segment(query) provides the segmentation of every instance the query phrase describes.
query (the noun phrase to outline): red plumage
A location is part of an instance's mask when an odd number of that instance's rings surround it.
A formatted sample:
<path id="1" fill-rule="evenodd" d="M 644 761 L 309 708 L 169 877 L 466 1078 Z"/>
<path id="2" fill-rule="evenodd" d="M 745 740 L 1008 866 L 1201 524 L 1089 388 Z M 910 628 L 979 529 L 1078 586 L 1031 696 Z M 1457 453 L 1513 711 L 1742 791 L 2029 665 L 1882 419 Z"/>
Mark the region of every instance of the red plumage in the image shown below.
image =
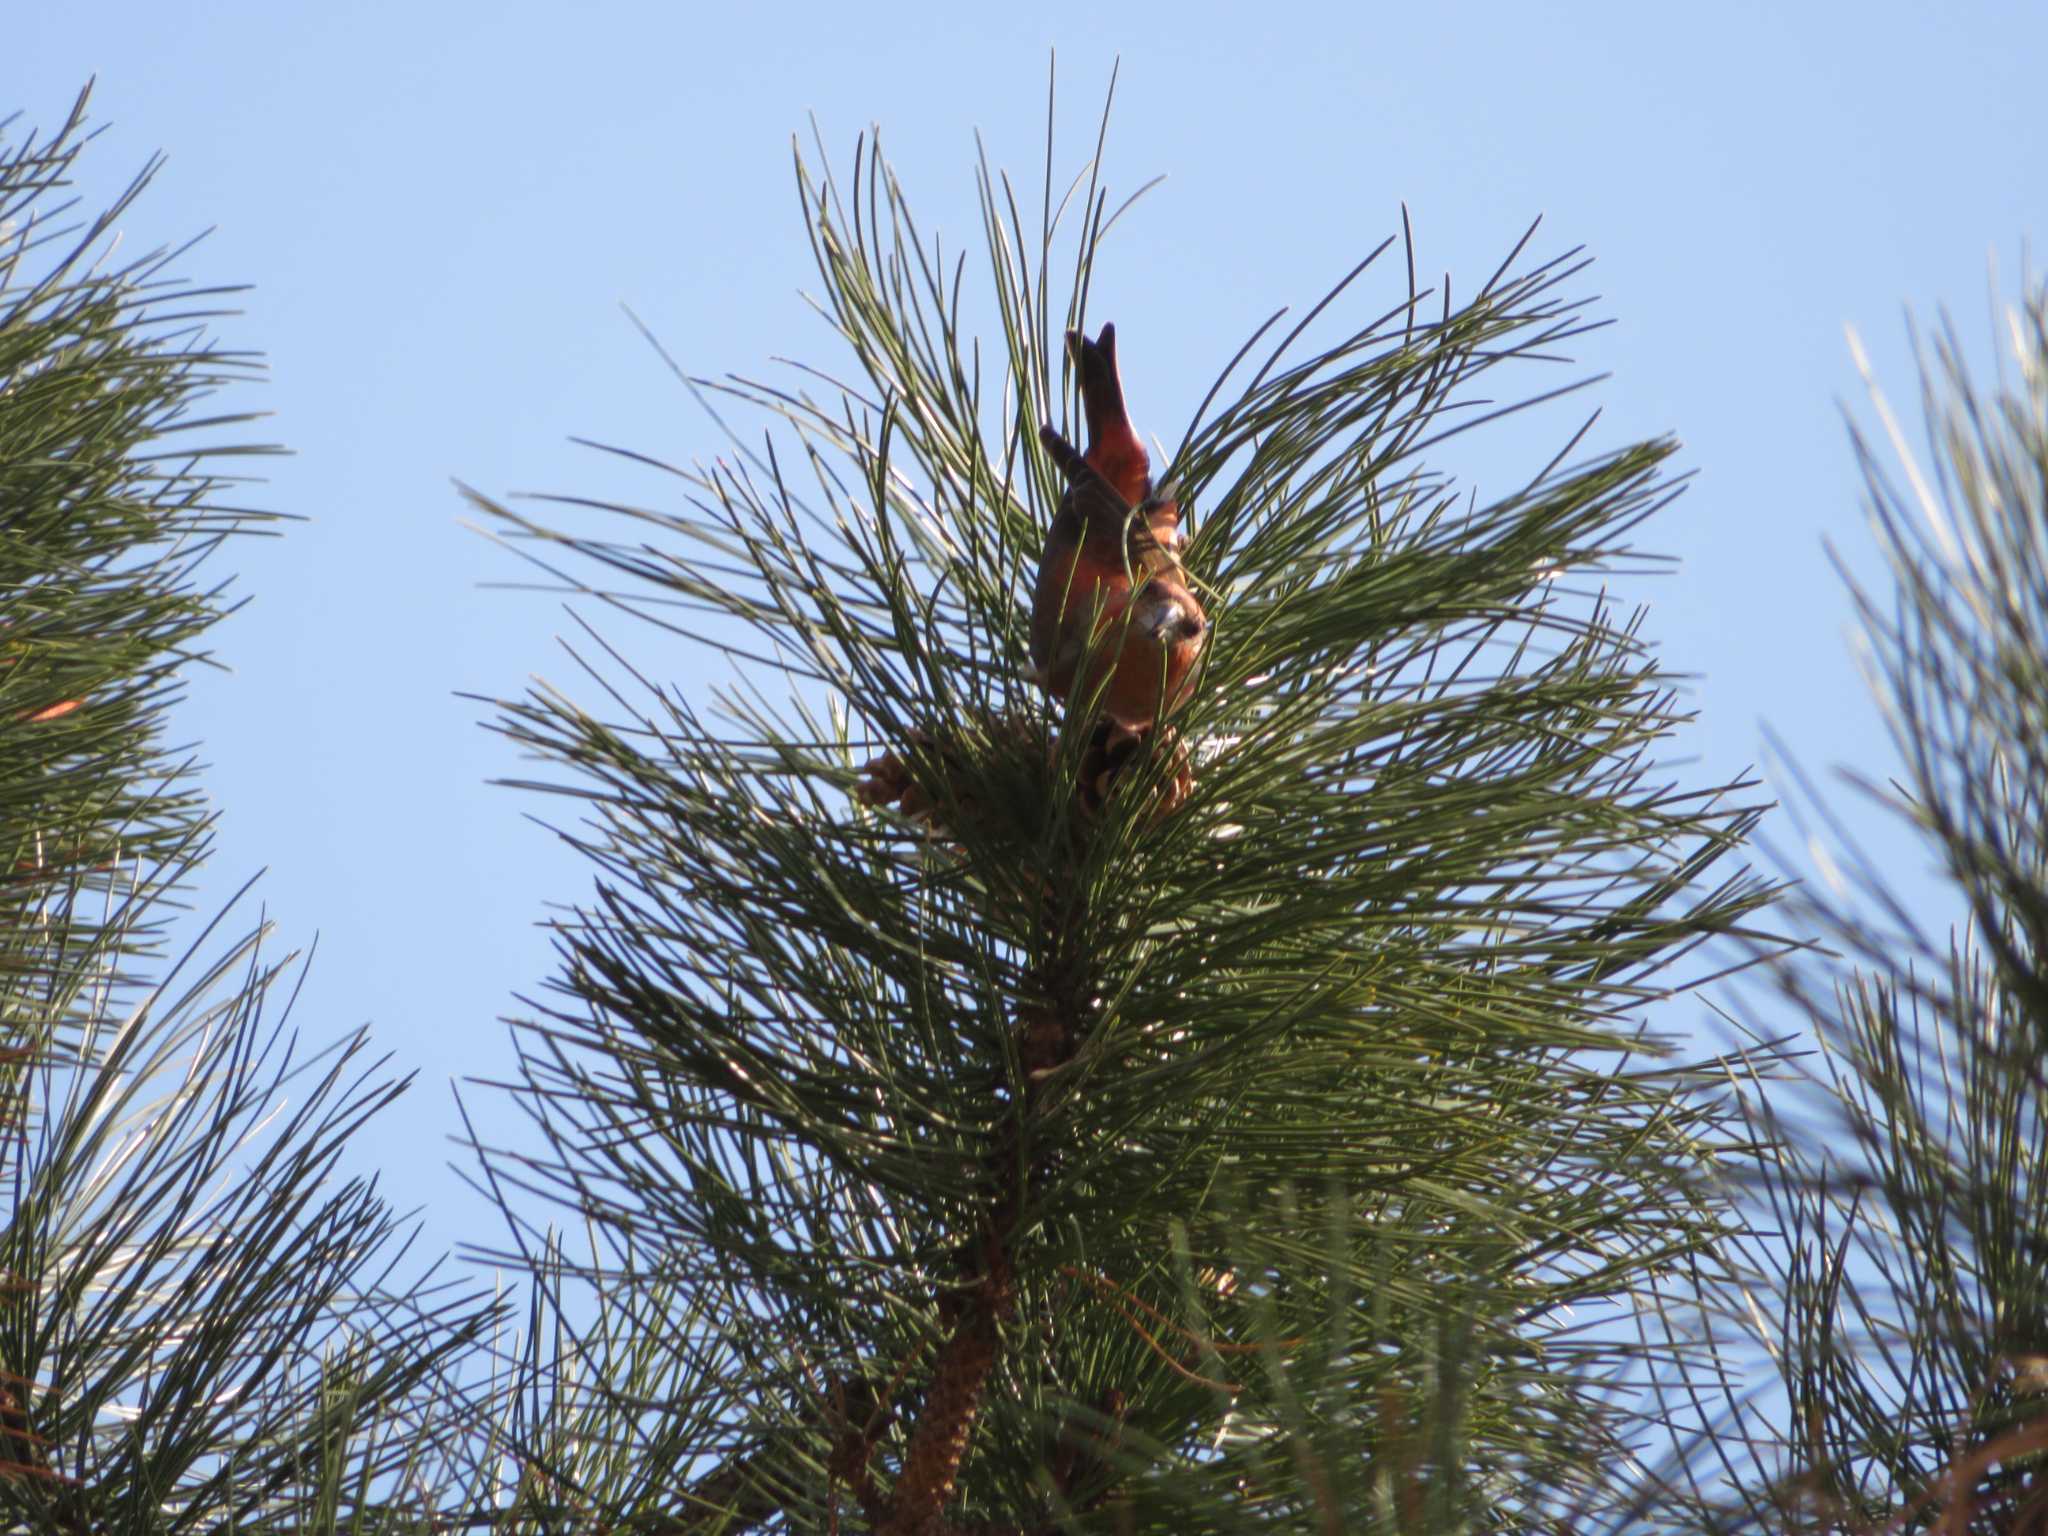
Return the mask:
<path id="1" fill-rule="evenodd" d="M 1077 368 L 1089 438 L 1086 453 L 1079 453 L 1049 426 L 1040 437 L 1068 480 L 1040 562 L 1033 600 L 1031 654 L 1039 679 L 1055 698 L 1093 704 L 1128 729 L 1141 730 L 1186 701 L 1207 635 L 1207 619 L 1178 558 L 1180 518 L 1175 502 L 1154 493 L 1146 451 L 1129 421 L 1117 368 L 1114 326 L 1105 325 L 1098 340 L 1070 331 L 1066 341 Z"/>

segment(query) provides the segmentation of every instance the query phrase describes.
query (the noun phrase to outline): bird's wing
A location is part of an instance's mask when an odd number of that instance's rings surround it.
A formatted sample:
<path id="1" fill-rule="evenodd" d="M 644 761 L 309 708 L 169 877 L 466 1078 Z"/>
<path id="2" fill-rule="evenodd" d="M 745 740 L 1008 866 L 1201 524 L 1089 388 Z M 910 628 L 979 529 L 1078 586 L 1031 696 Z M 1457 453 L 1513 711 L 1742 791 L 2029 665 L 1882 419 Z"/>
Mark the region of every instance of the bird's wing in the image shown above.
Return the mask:
<path id="1" fill-rule="evenodd" d="M 1143 503 L 1136 509 L 1063 436 L 1050 426 L 1043 426 L 1039 438 L 1070 483 L 1060 503 L 1060 518 L 1072 517 L 1083 537 L 1109 543 L 1121 534 L 1132 571 L 1181 573 L 1177 555 L 1155 532 L 1153 520 L 1168 504 Z M 1177 528 L 1178 512 L 1174 509 L 1172 527 Z M 1134 509 L 1145 514 L 1133 517 Z"/>

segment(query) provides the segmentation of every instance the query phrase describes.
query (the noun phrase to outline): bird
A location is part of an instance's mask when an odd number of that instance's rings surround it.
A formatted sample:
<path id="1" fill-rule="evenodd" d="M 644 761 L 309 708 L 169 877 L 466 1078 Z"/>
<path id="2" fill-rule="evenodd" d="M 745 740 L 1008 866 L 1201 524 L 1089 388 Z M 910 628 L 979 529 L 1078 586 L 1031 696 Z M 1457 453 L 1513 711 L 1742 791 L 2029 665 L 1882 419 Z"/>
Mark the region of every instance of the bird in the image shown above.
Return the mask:
<path id="1" fill-rule="evenodd" d="M 1065 338 L 1079 375 L 1090 444 L 1080 453 L 1051 426 L 1041 428 L 1041 441 L 1067 480 L 1038 568 L 1034 589 L 1030 642 L 1034 674 L 1052 696 L 1073 708 L 1096 708 L 1127 730 L 1144 731 L 1187 700 L 1207 635 L 1208 619 L 1180 561 L 1180 517 L 1176 503 L 1153 488 L 1147 455 L 1129 421 L 1116 364 L 1114 327 L 1106 324 L 1095 341 L 1074 330 Z"/>
<path id="2" fill-rule="evenodd" d="M 1117 363 L 1115 326 L 1106 322 L 1095 340 L 1078 330 L 1066 332 L 1066 342 L 1077 372 L 1089 442 L 1084 457 L 1131 506 L 1148 506 L 1147 520 L 1153 535 L 1176 553 L 1184 543 L 1177 503 L 1169 497 L 1155 497 L 1150 473 L 1149 456 L 1128 415 Z"/>

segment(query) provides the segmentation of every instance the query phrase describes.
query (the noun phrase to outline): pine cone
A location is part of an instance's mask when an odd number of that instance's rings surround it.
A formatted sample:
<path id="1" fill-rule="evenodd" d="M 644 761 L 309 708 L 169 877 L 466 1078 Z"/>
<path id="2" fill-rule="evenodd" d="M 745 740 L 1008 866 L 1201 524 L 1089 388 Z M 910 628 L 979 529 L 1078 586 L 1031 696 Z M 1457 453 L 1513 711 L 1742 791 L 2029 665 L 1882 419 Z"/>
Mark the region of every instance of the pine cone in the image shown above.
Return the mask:
<path id="1" fill-rule="evenodd" d="M 972 771 L 969 742 L 932 728 L 918 727 L 908 731 L 904 753 L 885 752 L 864 763 L 850 795 L 868 807 L 887 807 L 936 831 L 948 831 L 944 817 L 973 820 L 981 815 L 979 796 L 986 776 Z M 1082 826 L 1102 816 L 1118 784 L 1129 774 L 1145 772 L 1151 752 L 1170 753 L 1172 766 L 1158 790 L 1150 818 L 1156 822 L 1184 806 L 1194 787 L 1193 763 L 1182 737 L 1169 724 L 1134 731 L 1104 717 L 1091 723 L 1079 766 L 1077 794 Z M 1046 743 L 1034 718 L 1005 715 L 985 719 L 978 750 L 1009 754 L 1019 761 L 1039 752 L 1050 771 L 1058 743 Z"/>
<path id="2" fill-rule="evenodd" d="M 1105 718 L 1095 724 L 1083 752 L 1079 775 L 1079 799 L 1082 812 L 1091 818 L 1102 814 L 1118 782 L 1128 773 L 1142 773 L 1150 753 L 1155 750 L 1170 754 L 1172 766 L 1159 789 L 1150 819 L 1156 823 L 1184 805 L 1195 787 L 1191 761 L 1182 737 L 1168 724 L 1145 731 L 1133 731 Z"/>
<path id="3" fill-rule="evenodd" d="M 987 775 L 975 771 L 970 753 L 991 751 L 1019 756 L 1033 751 L 1040 735 L 1031 720 L 1009 715 L 982 717 L 982 743 L 927 727 L 914 727 L 907 733 L 906 754 L 887 751 L 864 764 L 851 793 L 860 803 L 870 806 L 886 806 L 933 829 L 943 831 L 942 813 L 973 821 L 981 815 L 980 794 Z"/>
<path id="4" fill-rule="evenodd" d="M 860 776 L 851 790 L 851 798 L 868 807 L 888 806 L 914 818 L 928 811 L 928 806 L 922 805 L 923 797 L 912 779 L 909 765 L 894 752 L 886 752 L 868 761 L 859 771 Z M 912 808 L 912 797 L 921 803 L 917 809 Z"/>

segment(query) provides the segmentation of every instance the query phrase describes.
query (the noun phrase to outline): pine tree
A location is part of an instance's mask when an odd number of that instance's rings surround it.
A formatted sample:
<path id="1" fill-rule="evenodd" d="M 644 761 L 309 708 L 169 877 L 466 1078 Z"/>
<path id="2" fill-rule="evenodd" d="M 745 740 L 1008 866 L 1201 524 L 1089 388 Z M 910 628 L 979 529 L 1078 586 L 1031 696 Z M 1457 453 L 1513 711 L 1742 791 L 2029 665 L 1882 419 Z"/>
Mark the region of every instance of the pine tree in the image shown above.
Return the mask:
<path id="1" fill-rule="evenodd" d="M 1778 974 L 1822 1051 L 1802 1081 L 1774 1080 L 1755 1100 L 1768 1204 L 1750 1240 L 1746 1286 L 1728 1296 L 1728 1313 L 1757 1323 L 1784 1390 L 1723 1420 L 1716 1462 L 1754 1460 L 1726 1523 L 1771 1531 L 2039 1533 L 2048 1530 L 2048 893 L 2048 285 L 2031 283 L 1997 329 L 1999 368 L 1990 389 L 1974 383 L 1962 343 L 1945 317 L 1920 361 L 1926 452 L 1917 454 L 1874 381 L 1871 390 L 1891 458 L 1860 428 L 1851 428 L 1870 513 L 1895 592 L 1854 591 L 1874 685 L 1904 770 L 1889 783 L 1851 774 L 1851 789 L 1874 798 L 1918 832 L 1963 916 L 1947 934 L 1933 931 L 1901 890 L 1900 874 L 1859 854 L 1821 803 L 1836 888 L 1802 896 L 1799 919 L 1844 959 L 1787 965 Z"/>
<path id="2" fill-rule="evenodd" d="M 1130 740 L 1052 707 L 1027 677 L 1024 607 L 1059 479 L 1038 431 L 1075 420 L 1061 337 L 1103 302 L 1091 272 L 1114 216 L 1094 159 L 1061 196 L 1049 144 L 1037 219 L 984 159 L 979 180 L 995 346 L 970 336 L 969 260 L 922 236 L 895 176 L 864 148 L 843 184 L 799 151 L 796 175 L 829 325 L 852 371 L 687 383 L 731 430 L 725 458 L 677 466 L 619 448 L 667 488 L 664 508 L 562 502 L 551 517 L 476 498 L 562 584 L 719 658 L 731 681 L 693 700 L 612 634 L 577 649 L 605 702 L 597 714 L 550 686 L 501 704 L 498 725 L 576 811 L 559 830 L 594 863 L 595 891 L 556 923 L 561 968 L 515 1033 L 535 1144 L 484 1153 L 548 1333 L 504 1417 L 522 1469 L 511 1511 L 532 1531 L 1593 1530 L 1671 1493 L 1633 1471 L 1648 1381 L 1691 1373 L 1682 1299 L 1736 1220 L 1710 1173 L 1744 1144 L 1708 1062 L 1681 1059 L 1655 1005 L 1702 978 L 1704 941 L 1746 932 L 1768 886 L 1731 862 L 1755 820 L 1742 784 L 1687 786 L 1658 764 L 1686 716 L 1628 610 L 1605 590 L 1648 569 L 1635 530 L 1676 494 L 1670 439 L 1593 450 L 1587 421 L 1528 477 L 1481 489 L 1452 472 L 1501 418 L 1571 391 L 1558 354 L 1590 328 L 1578 251 L 1536 260 L 1527 234 L 1476 289 L 1420 286 L 1406 224 L 1291 326 L 1277 317 L 1231 356 L 1163 472 L 1193 517 L 1187 558 L 1214 623 L 1198 694 L 1171 722 Z M 568 1214 L 573 1243 L 532 1208 L 537 1194 Z"/>
<path id="3" fill-rule="evenodd" d="M 0 1112 L 7 1211 L 0 1233 L 0 1528 L 34 1533 L 337 1530 L 370 1502 L 416 1503 L 415 1483 L 449 1478 L 425 1423 L 457 1423 L 442 1377 L 490 1319 L 488 1310 L 443 1285 L 387 1287 L 397 1224 L 366 1181 L 335 1176 L 340 1148 L 402 1085 L 380 1077 L 360 1032 L 322 1051 L 296 1049 L 288 994 L 293 966 L 258 926 L 237 937 L 179 939 L 180 893 L 207 852 L 212 823 L 186 747 L 167 734 L 184 679 L 226 603 L 201 568 L 223 543 L 258 531 L 264 516 L 240 505 L 243 413 L 203 414 L 209 396 L 250 379 L 256 361 L 209 339 L 229 292 L 178 279 L 182 249 L 116 262 L 111 234 L 157 168 L 153 161 L 104 214 L 78 220 L 70 189 L 89 135 L 83 94 L 56 136 L 0 137 L 0 847 Z"/>

